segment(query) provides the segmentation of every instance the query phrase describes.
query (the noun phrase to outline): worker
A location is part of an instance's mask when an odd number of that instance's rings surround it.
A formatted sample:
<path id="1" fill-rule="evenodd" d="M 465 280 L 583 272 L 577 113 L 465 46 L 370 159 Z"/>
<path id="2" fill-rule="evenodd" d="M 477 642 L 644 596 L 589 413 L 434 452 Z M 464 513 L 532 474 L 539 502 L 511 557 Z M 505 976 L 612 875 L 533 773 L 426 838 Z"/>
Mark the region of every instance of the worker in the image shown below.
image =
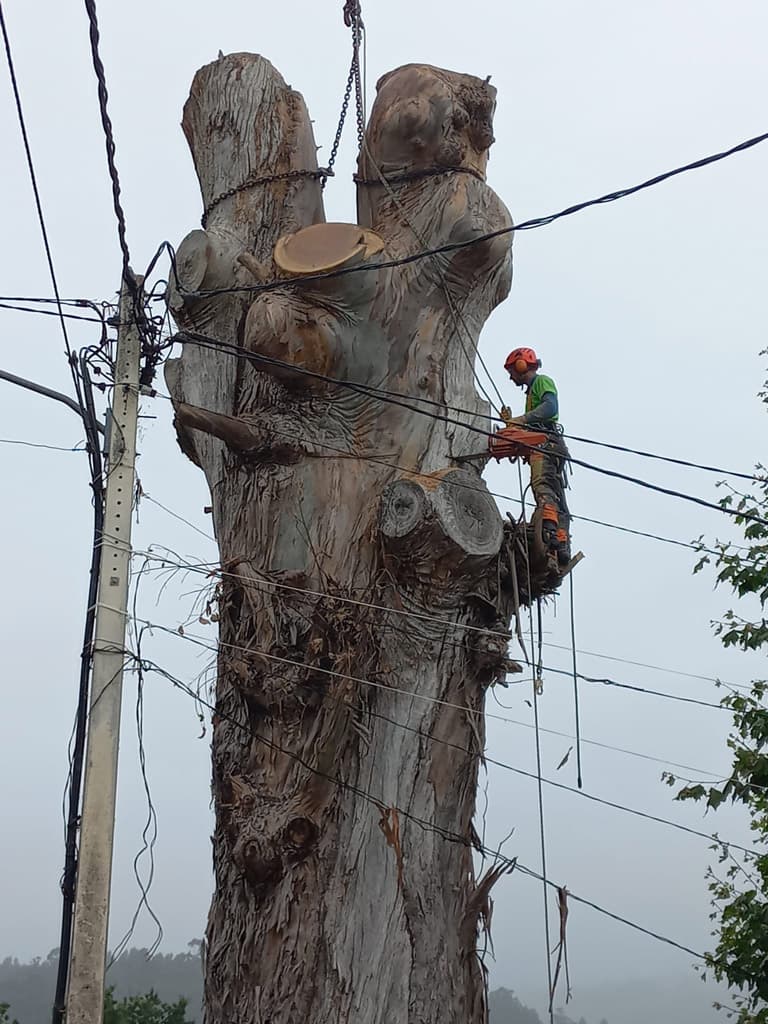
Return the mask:
<path id="1" fill-rule="evenodd" d="M 521 346 L 510 353 L 504 364 L 511 380 L 518 386 L 526 389 L 525 413 L 514 418 L 507 407 L 502 408 L 502 417 L 508 426 L 516 425 L 534 428 L 547 434 L 548 438 L 546 445 L 530 453 L 531 487 L 541 521 L 542 540 L 546 549 L 557 557 L 558 564 L 563 568 L 570 562 L 570 516 L 565 496 L 566 482 L 566 469 L 569 453 L 562 436 L 562 429 L 559 425 L 559 411 L 557 387 L 550 377 L 540 373 L 541 361 L 533 349 Z"/>

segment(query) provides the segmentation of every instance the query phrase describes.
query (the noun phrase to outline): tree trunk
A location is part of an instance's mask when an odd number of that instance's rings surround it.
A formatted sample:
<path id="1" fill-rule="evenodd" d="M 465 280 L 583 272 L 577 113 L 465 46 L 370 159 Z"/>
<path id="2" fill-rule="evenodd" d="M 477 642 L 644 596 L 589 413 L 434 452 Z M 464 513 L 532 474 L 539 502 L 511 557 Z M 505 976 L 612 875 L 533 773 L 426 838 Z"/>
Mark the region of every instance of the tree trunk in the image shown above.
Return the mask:
<path id="1" fill-rule="evenodd" d="M 482 711 L 486 688 L 512 668 L 503 638 L 460 628 L 473 625 L 506 634 L 516 598 L 501 518 L 477 470 L 455 460 L 483 447 L 483 438 L 465 429 L 301 372 L 198 346 L 193 330 L 311 373 L 381 387 L 418 399 L 474 410 L 476 426 L 488 426 L 472 380 L 473 347 L 488 313 L 507 295 L 511 278 L 510 237 L 407 265 L 302 283 L 301 274 L 322 267 L 375 263 L 510 225 L 509 213 L 484 180 L 495 91 L 477 78 L 411 64 L 381 79 L 359 168 L 361 178 L 394 177 L 392 192 L 375 184 L 359 185 L 359 227 L 324 225 L 319 180 L 305 175 L 255 184 L 213 205 L 204 231 L 193 231 L 179 247 L 173 308 L 187 339 L 181 358 L 167 365 L 180 443 L 208 478 L 223 572 L 219 600 L 220 651 L 213 738 L 215 892 L 208 923 L 205 996 L 207 1024 L 385 1024 L 476 1024 L 486 1020 L 484 973 L 476 949 L 478 926 L 486 919 L 493 872 L 476 882 L 471 849 L 478 767 L 484 744 Z M 262 57 L 237 53 L 198 71 L 183 119 L 206 203 L 249 180 L 317 168 L 311 125 L 303 101 Z M 286 287 L 256 295 L 184 296 L 184 292 L 254 283 L 283 273 Z M 401 177 L 437 168 L 446 173 Z"/>

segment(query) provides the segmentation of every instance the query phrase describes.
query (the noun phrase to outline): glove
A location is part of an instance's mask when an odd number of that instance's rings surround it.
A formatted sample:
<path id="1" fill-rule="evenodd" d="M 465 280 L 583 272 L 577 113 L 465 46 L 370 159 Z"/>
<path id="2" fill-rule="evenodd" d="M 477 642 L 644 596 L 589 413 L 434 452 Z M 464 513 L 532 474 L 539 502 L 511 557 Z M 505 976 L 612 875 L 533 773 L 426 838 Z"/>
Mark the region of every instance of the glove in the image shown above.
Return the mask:
<path id="1" fill-rule="evenodd" d="M 512 418 L 511 410 L 508 406 L 503 405 L 500 410 L 500 417 L 504 422 L 506 426 L 510 425 Z"/>
<path id="2" fill-rule="evenodd" d="M 524 416 L 513 417 L 509 416 L 511 417 L 506 421 L 506 426 L 526 426 L 526 421 Z"/>

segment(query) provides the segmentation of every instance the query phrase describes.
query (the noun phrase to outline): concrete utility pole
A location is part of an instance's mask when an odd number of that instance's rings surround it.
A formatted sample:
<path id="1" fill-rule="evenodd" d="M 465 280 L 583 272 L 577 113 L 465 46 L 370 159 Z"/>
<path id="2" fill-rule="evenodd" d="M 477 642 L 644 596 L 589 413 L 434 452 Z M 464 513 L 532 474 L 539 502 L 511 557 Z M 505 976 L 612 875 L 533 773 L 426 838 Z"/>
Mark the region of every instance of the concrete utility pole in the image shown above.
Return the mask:
<path id="1" fill-rule="evenodd" d="M 106 958 L 115 811 L 116 787 L 130 557 L 131 514 L 134 487 L 141 345 L 133 299 L 125 283 L 121 291 L 115 379 L 111 422 L 104 525 L 101 547 L 101 576 L 96 620 L 88 730 L 88 742 L 78 866 L 74 928 L 66 1007 L 67 1024 L 101 1024 L 103 1016 L 104 981 Z"/>

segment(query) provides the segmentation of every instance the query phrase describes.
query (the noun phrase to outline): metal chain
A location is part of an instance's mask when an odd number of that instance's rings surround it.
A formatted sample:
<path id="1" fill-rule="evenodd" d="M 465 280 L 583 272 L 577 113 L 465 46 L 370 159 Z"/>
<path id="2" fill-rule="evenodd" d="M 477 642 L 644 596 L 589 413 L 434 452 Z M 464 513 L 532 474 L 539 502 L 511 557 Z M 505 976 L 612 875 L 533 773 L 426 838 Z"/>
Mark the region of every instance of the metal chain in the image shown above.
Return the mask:
<path id="1" fill-rule="evenodd" d="M 314 170 L 301 169 L 273 174 L 254 178 L 249 178 L 239 185 L 229 189 L 216 196 L 206 207 L 201 218 L 201 224 L 205 228 L 210 214 L 215 207 L 226 199 L 252 188 L 276 182 L 301 178 L 321 179 L 324 184 L 326 178 L 334 175 L 331 166 Z"/>
<path id="2" fill-rule="evenodd" d="M 365 131 L 365 116 L 362 79 L 360 63 L 360 48 L 364 26 L 361 18 L 360 3 L 356 2 L 352 20 L 353 46 L 353 57 L 351 69 L 354 73 L 358 152 L 362 150 Z"/>
<path id="3" fill-rule="evenodd" d="M 328 163 L 328 170 L 332 171 L 336 160 L 347 115 L 353 87 L 355 92 L 358 152 L 362 147 L 365 128 L 361 72 L 359 59 L 361 38 L 363 27 L 359 0 L 346 0 L 343 13 L 345 25 L 352 29 L 352 40 L 353 48 L 351 64 L 345 87 L 339 119 Z M 326 186 L 324 179 L 322 187 Z"/>

